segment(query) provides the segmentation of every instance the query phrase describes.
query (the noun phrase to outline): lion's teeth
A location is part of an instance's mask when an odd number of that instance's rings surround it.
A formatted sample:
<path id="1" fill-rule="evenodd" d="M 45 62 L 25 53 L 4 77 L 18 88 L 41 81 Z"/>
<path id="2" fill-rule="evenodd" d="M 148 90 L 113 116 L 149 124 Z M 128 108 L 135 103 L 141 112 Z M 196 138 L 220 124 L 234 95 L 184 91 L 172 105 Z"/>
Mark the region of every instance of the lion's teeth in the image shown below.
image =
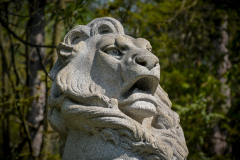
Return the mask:
<path id="1" fill-rule="evenodd" d="M 133 91 L 133 95 L 135 93 L 139 93 L 141 91 L 137 88 L 136 87 Z"/>

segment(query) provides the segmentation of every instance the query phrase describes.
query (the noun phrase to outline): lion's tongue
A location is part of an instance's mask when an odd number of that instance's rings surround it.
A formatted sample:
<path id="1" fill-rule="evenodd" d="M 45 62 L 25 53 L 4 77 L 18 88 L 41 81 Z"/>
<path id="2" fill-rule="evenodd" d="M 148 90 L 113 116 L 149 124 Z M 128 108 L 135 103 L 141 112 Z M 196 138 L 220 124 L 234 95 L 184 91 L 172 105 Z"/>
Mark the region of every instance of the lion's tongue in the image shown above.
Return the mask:
<path id="1" fill-rule="evenodd" d="M 132 94 L 137 93 L 149 93 L 146 91 L 144 91 L 137 88 L 135 88 L 132 93 Z"/>

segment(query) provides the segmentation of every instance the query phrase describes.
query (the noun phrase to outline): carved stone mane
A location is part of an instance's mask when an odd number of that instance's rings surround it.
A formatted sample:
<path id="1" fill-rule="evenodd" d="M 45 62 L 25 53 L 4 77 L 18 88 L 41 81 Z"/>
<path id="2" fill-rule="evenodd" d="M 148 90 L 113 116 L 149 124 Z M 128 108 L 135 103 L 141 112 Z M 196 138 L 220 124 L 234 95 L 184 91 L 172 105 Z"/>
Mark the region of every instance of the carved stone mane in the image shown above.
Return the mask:
<path id="1" fill-rule="evenodd" d="M 165 160 L 186 159 L 188 154 L 188 150 L 185 143 L 183 132 L 179 123 L 180 122 L 178 114 L 171 110 L 171 103 L 167 95 L 159 85 L 160 73 L 159 59 L 151 53 L 151 45 L 147 40 L 140 38 L 135 39 L 124 34 L 124 30 L 120 22 L 115 19 L 108 17 L 95 19 L 85 26 L 81 25 L 75 27 L 66 34 L 64 41 L 57 46 L 58 59 L 51 71 L 49 75 L 53 81 L 48 101 L 50 109 L 48 115 L 49 122 L 53 129 L 60 134 L 60 154 L 64 160 L 71 159 L 77 159 L 81 160 L 88 159 L 124 159 L 128 160 L 133 159 Z"/>

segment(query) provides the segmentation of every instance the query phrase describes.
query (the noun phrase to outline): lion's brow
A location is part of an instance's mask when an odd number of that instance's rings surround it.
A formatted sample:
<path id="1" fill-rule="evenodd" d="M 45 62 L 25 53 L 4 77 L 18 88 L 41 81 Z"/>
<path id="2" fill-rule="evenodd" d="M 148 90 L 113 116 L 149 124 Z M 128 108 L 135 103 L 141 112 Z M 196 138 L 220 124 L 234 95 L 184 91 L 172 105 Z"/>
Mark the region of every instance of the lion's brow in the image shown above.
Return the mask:
<path id="1" fill-rule="evenodd" d="M 132 45 L 134 45 L 134 44 L 131 39 L 130 39 L 126 37 L 117 37 L 116 40 L 115 44 L 121 48 L 128 48 Z"/>
<path id="2" fill-rule="evenodd" d="M 117 38 L 113 37 L 115 38 L 104 38 L 106 37 L 102 38 L 97 42 L 96 47 L 96 48 L 101 47 L 112 44 L 115 44 L 115 39 Z"/>

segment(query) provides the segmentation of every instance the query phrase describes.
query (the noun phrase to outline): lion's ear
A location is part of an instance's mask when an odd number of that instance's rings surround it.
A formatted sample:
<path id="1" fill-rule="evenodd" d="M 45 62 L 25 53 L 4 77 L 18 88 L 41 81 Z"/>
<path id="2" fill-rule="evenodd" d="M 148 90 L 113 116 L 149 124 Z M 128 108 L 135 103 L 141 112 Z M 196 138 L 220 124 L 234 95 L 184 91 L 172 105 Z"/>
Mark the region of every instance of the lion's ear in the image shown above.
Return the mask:
<path id="1" fill-rule="evenodd" d="M 64 43 L 61 42 L 56 48 L 58 56 L 58 59 L 51 70 L 49 74 L 49 77 L 53 80 L 54 80 L 59 71 L 69 63 L 75 56 L 79 54 L 83 51 L 86 50 L 86 45 L 85 40 L 89 38 L 90 36 L 90 28 L 86 26 L 78 25 L 69 31 L 64 38 Z"/>
<path id="2" fill-rule="evenodd" d="M 86 44 L 83 40 L 76 45 L 66 45 L 65 43 L 61 43 L 57 46 L 56 50 L 57 48 L 58 59 L 51 70 L 49 74 L 49 77 L 53 80 L 54 80 L 59 71 L 63 68 L 70 62 L 79 54 L 86 50 Z"/>
<path id="3" fill-rule="evenodd" d="M 60 43 L 57 47 L 57 49 L 58 57 L 60 61 L 64 66 L 70 62 L 72 58 L 73 58 L 79 53 L 83 50 L 85 49 L 85 43 L 84 41 L 90 37 L 90 28 L 86 26 L 80 25 L 78 25 L 69 31 L 64 38 L 64 43 Z"/>
<path id="4" fill-rule="evenodd" d="M 102 17 L 104 18 L 99 18 L 95 19 L 88 24 L 87 26 L 91 28 L 90 35 L 91 36 L 107 34 L 111 33 L 120 34 L 124 35 L 124 31 L 123 27 L 120 22 L 113 18 L 109 17 Z"/>
<path id="5" fill-rule="evenodd" d="M 79 43 L 80 41 L 84 41 L 90 37 L 90 28 L 86 26 L 80 25 L 79 25 L 75 27 L 68 32 L 64 38 L 64 42 L 69 45 L 75 45 Z"/>
<path id="6" fill-rule="evenodd" d="M 58 58 L 63 66 L 65 66 L 67 64 L 67 60 L 71 57 L 73 57 L 72 52 L 74 47 L 70 45 L 66 45 L 66 44 L 61 42 L 57 47 L 56 49 L 57 49 Z"/>
<path id="7" fill-rule="evenodd" d="M 84 41 L 80 41 L 77 45 L 66 45 L 65 43 L 61 43 L 57 46 L 57 50 L 58 58 L 62 64 L 64 66 L 66 66 L 70 61 L 71 63 L 71 60 L 79 54 L 81 54 L 82 51 L 86 50 L 86 43 Z"/>

